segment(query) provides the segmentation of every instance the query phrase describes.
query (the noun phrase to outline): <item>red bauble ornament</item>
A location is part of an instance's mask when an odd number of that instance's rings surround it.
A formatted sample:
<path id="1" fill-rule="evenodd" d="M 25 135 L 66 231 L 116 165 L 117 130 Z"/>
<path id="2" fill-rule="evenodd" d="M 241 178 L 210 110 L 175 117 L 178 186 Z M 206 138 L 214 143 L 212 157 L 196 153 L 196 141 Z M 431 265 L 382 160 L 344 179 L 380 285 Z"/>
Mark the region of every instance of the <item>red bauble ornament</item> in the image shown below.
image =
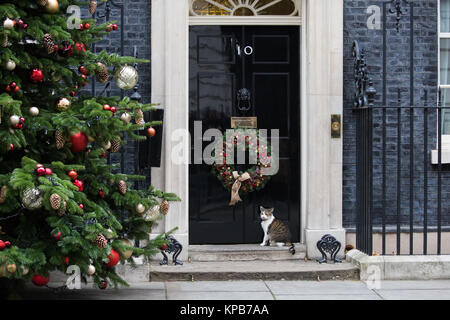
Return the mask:
<path id="1" fill-rule="evenodd" d="M 98 194 L 99 194 L 100 197 L 104 199 L 105 198 L 105 194 L 103 190 L 99 190 Z"/>
<path id="2" fill-rule="evenodd" d="M 43 167 L 38 167 L 36 170 L 37 175 L 40 176 L 44 176 L 46 173 L 46 169 Z"/>
<path id="3" fill-rule="evenodd" d="M 1 239 L 0 241 L 0 251 L 4 250 L 6 247 L 5 241 L 4 243 Z"/>
<path id="4" fill-rule="evenodd" d="M 90 28 L 90 24 L 89 23 L 85 23 L 83 27 L 84 27 L 85 30 L 89 30 Z"/>
<path id="5" fill-rule="evenodd" d="M 81 132 L 77 132 L 79 133 L 73 134 L 70 138 L 71 146 L 71 150 L 73 153 L 77 153 L 81 152 L 85 150 L 88 144 L 88 138 L 86 134 Z"/>
<path id="6" fill-rule="evenodd" d="M 164 243 L 160 248 L 160 250 L 164 250 L 163 251 L 167 249 L 168 247 L 166 243 Z"/>
<path id="7" fill-rule="evenodd" d="M 74 185 L 79 188 L 78 189 L 81 193 L 84 189 L 84 185 L 83 181 L 79 180 L 75 180 L 73 183 L 73 185 Z"/>
<path id="8" fill-rule="evenodd" d="M 37 286 L 43 286 L 47 285 L 50 279 L 49 278 L 49 277 L 46 278 L 38 274 L 35 274 L 32 279 L 33 284 L 35 284 Z"/>
<path id="9" fill-rule="evenodd" d="M 65 41 L 61 44 L 61 45 L 58 50 L 58 54 L 64 57 L 69 57 L 71 56 L 73 52 L 73 48 L 71 44 L 69 42 Z"/>
<path id="10" fill-rule="evenodd" d="M 110 111 L 111 109 L 111 107 L 107 104 L 106 103 L 103 107 L 103 110 Z"/>
<path id="11" fill-rule="evenodd" d="M 84 66 L 80 66 L 79 68 L 79 72 L 83 75 L 88 75 L 89 73 Z"/>
<path id="12" fill-rule="evenodd" d="M 6 268 L 8 273 L 13 274 L 17 271 L 17 268 L 15 264 L 8 264 Z"/>
<path id="13" fill-rule="evenodd" d="M 13 150 L 14 148 L 14 144 L 11 143 L 9 147 L 10 150 Z"/>
<path id="14" fill-rule="evenodd" d="M 74 170 L 72 170 L 68 172 L 68 176 L 73 180 L 77 179 L 78 176 L 76 171 Z"/>
<path id="15" fill-rule="evenodd" d="M 44 80 L 44 75 L 42 70 L 37 68 L 35 69 L 33 69 L 30 75 L 30 81 L 35 84 L 42 83 Z"/>
<path id="16" fill-rule="evenodd" d="M 99 288 L 103 290 L 107 288 L 107 282 L 103 280 L 99 283 L 98 287 L 99 285 Z"/>
<path id="17" fill-rule="evenodd" d="M 118 28 L 117 24 L 113 24 L 112 27 L 113 30 L 118 30 Z"/>
<path id="18" fill-rule="evenodd" d="M 50 168 L 46 168 L 45 170 L 45 174 L 48 175 L 52 175 L 53 173 L 51 169 Z"/>
<path id="19" fill-rule="evenodd" d="M 70 260 L 69 257 L 64 257 L 63 261 L 64 263 L 64 264 L 68 265 Z"/>
<path id="20" fill-rule="evenodd" d="M 6 246 L 6 247 L 10 247 L 11 244 L 10 241 L 6 241 L 4 242 Z"/>
<path id="21" fill-rule="evenodd" d="M 119 263 L 120 259 L 119 253 L 113 249 L 111 249 L 111 251 L 109 255 L 107 256 L 109 260 L 109 262 L 107 264 L 108 267 L 113 267 Z"/>
<path id="22" fill-rule="evenodd" d="M 151 137 L 155 136 L 156 132 L 156 131 L 153 127 L 149 127 L 147 130 L 147 134 L 150 138 Z"/>
<path id="23" fill-rule="evenodd" d="M 75 91 L 71 91 L 70 94 L 70 96 L 75 97 L 76 93 Z"/>
<path id="24" fill-rule="evenodd" d="M 84 210 L 84 205 L 80 203 L 79 205 L 78 203 L 79 208 L 83 210 Z"/>
<path id="25" fill-rule="evenodd" d="M 113 114 L 114 113 L 117 111 L 116 107 L 111 107 L 110 110 Z"/>
<path id="26" fill-rule="evenodd" d="M 53 236 L 55 240 L 59 241 L 61 238 L 61 232 L 56 233 L 54 236 Z"/>

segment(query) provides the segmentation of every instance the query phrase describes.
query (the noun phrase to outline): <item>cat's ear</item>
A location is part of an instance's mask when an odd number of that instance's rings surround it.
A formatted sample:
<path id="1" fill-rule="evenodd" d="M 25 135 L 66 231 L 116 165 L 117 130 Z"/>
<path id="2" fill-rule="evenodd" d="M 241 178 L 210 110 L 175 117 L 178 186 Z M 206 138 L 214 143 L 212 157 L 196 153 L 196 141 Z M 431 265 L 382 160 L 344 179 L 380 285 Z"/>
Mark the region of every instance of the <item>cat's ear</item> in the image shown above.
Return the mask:
<path id="1" fill-rule="evenodd" d="M 269 210 L 268 208 L 268 213 L 271 214 L 273 213 L 274 209 L 275 208 L 270 208 Z"/>
<path id="2" fill-rule="evenodd" d="M 260 206 L 260 211 L 264 211 L 266 209 L 262 206 Z"/>

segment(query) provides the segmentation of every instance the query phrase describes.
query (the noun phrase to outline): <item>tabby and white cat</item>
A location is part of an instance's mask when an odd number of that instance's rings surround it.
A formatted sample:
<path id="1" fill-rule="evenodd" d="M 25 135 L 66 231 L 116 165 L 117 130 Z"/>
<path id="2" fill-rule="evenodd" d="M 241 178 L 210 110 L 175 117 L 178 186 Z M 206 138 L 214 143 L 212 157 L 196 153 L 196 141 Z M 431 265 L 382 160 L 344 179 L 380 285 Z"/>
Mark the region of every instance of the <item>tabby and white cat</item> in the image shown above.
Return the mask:
<path id="1" fill-rule="evenodd" d="M 295 252 L 294 244 L 290 242 L 291 235 L 290 234 L 289 229 L 286 225 L 282 220 L 276 218 L 273 214 L 274 208 L 267 209 L 261 206 L 260 207 L 260 216 L 262 221 L 261 225 L 264 232 L 263 242 L 259 245 L 263 246 L 275 244 L 279 246 L 290 246 L 289 250 L 294 256 Z"/>

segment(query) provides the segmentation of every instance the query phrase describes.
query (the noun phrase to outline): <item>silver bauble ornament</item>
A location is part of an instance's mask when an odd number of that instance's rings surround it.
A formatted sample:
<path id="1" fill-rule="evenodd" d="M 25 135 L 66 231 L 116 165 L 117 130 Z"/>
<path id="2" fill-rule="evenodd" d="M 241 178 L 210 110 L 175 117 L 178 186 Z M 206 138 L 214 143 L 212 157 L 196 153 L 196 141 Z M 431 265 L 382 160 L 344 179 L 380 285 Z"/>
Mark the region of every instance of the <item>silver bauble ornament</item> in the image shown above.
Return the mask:
<path id="1" fill-rule="evenodd" d="M 39 109 L 36 107 L 31 107 L 29 110 L 29 114 L 32 116 L 38 116 L 39 114 Z"/>
<path id="2" fill-rule="evenodd" d="M 139 76 L 137 71 L 134 67 L 126 65 L 124 66 L 123 66 L 115 73 L 114 78 L 116 83 L 118 87 L 122 89 L 127 90 L 131 89 L 136 86 Z"/>
<path id="3" fill-rule="evenodd" d="M 111 148 L 111 142 L 109 141 L 105 142 L 102 144 L 103 149 L 107 150 Z"/>
<path id="4" fill-rule="evenodd" d="M 22 275 L 27 275 L 29 272 L 29 268 L 24 266 L 21 266 Z"/>
<path id="5" fill-rule="evenodd" d="M 6 29 L 10 29 L 10 30 L 14 28 L 14 21 L 8 18 L 4 20 L 3 27 Z"/>
<path id="6" fill-rule="evenodd" d="M 125 112 L 126 113 L 123 113 L 120 117 L 120 118 L 123 122 L 128 123 L 131 121 L 131 116 L 130 114 Z"/>
<path id="7" fill-rule="evenodd" d="M 16 67 L 16 63 L 12 60 L 8 60 L 5 65 L 5 68 L 9 71 L 13 71 Z"/>
<path id="8" fill-rule="evenodd" d="M 65 111 L 69 109 L 71 106 L 71 101 L 69 99 L 65 98 L 61 98 L 58 102 L 57 105 L 57 109 L 61 111 Z"/>
<path id="9" fill-rule="evenodd" d="M 13 126 L 18 124 L 20 121 L 20 117 L 16 115 L 11 115 L 13 116 L 10 116 L 9 120 L 11 125 L 13 125 Z"/>
<path id="10" fill-rule="evenodd" d="M 43 198 L 38 188 L 27 188 L 23 193 L 21 198 L 23 204 L 26 208 L 30 210 L 34 210 L 38 209 L 42 206 L 43 202 Z"/>

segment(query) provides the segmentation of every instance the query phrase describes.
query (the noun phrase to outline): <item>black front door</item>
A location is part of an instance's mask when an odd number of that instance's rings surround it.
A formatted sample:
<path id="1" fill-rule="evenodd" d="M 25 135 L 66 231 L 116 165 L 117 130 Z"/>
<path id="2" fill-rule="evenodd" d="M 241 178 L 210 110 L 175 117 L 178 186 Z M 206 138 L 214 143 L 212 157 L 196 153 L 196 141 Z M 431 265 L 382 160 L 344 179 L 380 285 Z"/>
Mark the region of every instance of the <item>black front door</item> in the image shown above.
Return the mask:
<path id="1" fill-rule="evenodd" d="M 261 191 L 251 193 L 243 197 L 243 201 L 232 207 L 229 206 L 230 194 L 211 173 L 210 166 L 203 164 L 194 164 L 194 153 L 192 149 L 189 182 L 190 244 L 217 244 L 258 243 L 262 241 L 262 234 L 259 217 L 259 206 L 274 207 L 276 217 L 288 223 L 292 236 L 292 241 L 299 241 L 300 234 L 300 72 L 299 27 L 263 26 L 190 26 L 190 93 L 189 97 L 190 111 L 190 130 L 193 148 L 195 139 L 202 139 L 194 136 L 194 121 L 201 121 L 203 132 L 210 128 L 217 128 L 224 132 L 230 128 L 230 117 L 237 116 L 237 91 L 242 88 L 247 88 L 251 94 L 251 115 L 256 116 L 259 129 L 279 129 L 280 136 L 279 171 Z M 203 146 L 209 145 L 210 141 L 204 141 Z"/>

